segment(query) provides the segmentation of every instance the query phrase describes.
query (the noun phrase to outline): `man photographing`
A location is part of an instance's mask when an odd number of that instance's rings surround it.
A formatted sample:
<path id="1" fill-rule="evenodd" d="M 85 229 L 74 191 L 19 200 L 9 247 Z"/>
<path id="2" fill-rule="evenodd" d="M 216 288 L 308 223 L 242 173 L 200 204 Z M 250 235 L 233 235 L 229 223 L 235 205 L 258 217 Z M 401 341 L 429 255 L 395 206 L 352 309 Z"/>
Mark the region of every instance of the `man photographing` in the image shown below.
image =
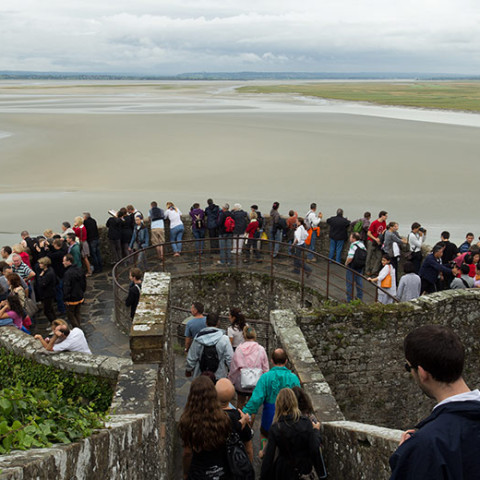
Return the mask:
<path id="1" fill-rule="evenodd" d="M 428 480 L 453 479 L 469 479 L 478 478 L 480 467 L 480 394 L 478 390 L 471 391 L 462 377 L 465 355 L 463 346 L 458 336 L 449 328 L 437 325 L 425 325 L 409 333 L 405 339 L 404 346 L 406 361 L 405 367 L 413 376 L 420 389 L 429 397 L 438 401 L 430 415 L 416 426 L 414 430 L 403 432 L 399 446 L 390 459 L 392 471 L 391 480 L 408 479 Z"/>

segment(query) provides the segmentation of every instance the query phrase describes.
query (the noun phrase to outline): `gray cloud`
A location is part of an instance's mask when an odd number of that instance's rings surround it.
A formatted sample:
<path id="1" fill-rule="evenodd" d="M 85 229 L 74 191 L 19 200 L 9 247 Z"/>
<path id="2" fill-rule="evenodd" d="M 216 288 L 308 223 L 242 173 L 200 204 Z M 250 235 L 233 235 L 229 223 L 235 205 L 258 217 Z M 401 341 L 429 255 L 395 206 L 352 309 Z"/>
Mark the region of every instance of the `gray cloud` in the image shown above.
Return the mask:
<path id="1" fill-rule="evenodd" d="M 423 71 L 453 73 L 479 73 L 480 31 L 480 8 L 472 1 L 425 0 L 396 2 L 388 0 L 291 1 L 233 1 L 229 0 L 165 1 L 139 0 L 135 2 L 120 0 L 115 2 L 43 0 L 39 2 L 3 0 L 0 6 L 0 70 L 47 70 L 154 73 L 161 74 L 199 70 L 206 71 L 262 70 L 345 71 Z"/>

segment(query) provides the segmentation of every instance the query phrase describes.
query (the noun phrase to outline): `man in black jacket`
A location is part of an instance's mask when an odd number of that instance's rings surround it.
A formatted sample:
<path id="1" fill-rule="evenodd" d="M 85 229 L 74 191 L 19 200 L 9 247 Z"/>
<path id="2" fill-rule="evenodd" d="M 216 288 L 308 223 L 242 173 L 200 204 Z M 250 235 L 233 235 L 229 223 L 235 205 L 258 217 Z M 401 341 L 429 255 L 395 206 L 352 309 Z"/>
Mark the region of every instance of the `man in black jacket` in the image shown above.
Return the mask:
<path id="1" fill-rule="evenodd" d="M 67 317 L 72 326 L 80 328 L 81 324 L 80 310 L 81 306 L 84 301 L 84 293 L 86 289 L 86 279 L 82 269 L 74 265 L 74 260 L 72 254 L 66 254 L 63 259 L 63 263 L 65 270 L 63 281 L 63 288 L 64 300 L 67 312 Z"/>
<path id="2" fill-rule="evenodd" d="M 341 256 L 343 248 L 345 242 L 348 238 L 348 228 L 351 222 L 343 217 L 343 209 L 339 208 L 337 212 L 336 216 L 331 217 L 327 220 L 327 224 L 330 226 L 330 231 L 329 235 L 330 239 L 330 243 L 329 258 L 334 260 L 339 263 L 341 262 Z"/>
<path id="3" fill-rule="evenodd" d="M 102 259 L 99 247 L 99 234 L 96 220 L 92 218 L 89 212 L 83 212 L 84 225 L 87 233 L 87 241 L 89 246 L 92 262 L 94 268 L 93 273 L 100 273 L 102 270 Z"/>
<path id="4" fill-rule="evenodd" d="M 68 248 L 65 242 L 62 238 L 55 238 L 52 243 L 52 247 L 49 252 L 48 255 L 52 263 L 52 267 L 57 277 L 56 290 L 56 294 L 55 296 L 57 305 L 58 313 L 63 314 L 67 311 L 63 299 L 63 279 L 65 271 L 65 268 L 63 264 L 63 258 L 68 252 Z"/>
<path id="5" fill-rule="evenodd" d="M 478 390 L 471 391 L 463 379 L 462 374 L 464 364 L 465 350 L 459 338 L 450 328 L 438 325 L 425 325 L 409 333 L 403 342 L 406 361 L 405 367 L 412 375 L 420 389 L 430 398 L 434 399 L 438 402 L 431 414 L 413 429 L 403 432 L 399 447 L 389 460 L 392 471 L 391 480 L 410 479 L 414 480 L 467 479 L 479 478 L 480 464 L 480 394 Z"/>

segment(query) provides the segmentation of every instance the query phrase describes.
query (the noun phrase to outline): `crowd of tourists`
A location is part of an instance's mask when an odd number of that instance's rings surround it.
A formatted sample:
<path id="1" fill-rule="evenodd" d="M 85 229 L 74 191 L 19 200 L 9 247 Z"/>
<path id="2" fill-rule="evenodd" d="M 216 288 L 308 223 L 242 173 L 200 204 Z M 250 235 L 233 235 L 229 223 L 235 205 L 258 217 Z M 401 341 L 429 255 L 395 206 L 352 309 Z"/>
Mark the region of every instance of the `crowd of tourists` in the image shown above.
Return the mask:
<path id="1" fill-rule="evenodd" d="M 262 459 L 261 479 L 290 479 L 317 473 L 318 478 L 325 478 L 326 473 L 321 452 L 320 422 L 315 418 L 311 401 L 308 395 L 300 386 L 299 378 L 287 368 L 287 355 L 282 348 L 272 351 L 270 368 L 266 351 L 258 342 L 255 328 L 248 324 L 240 309 L 232 308 L 229 315 L 230 325 L 226 333 L 218 327 L 219 315 L 211 312 L 204 316 L 204 305 L 195 301 L 190 308 L 192 316 L 187 319 L 185 331 L 186 376 L 194 378 L 185 408 L 178 424 L 184 447 L 184 478 L 195 479 L 255 478 L 252 465 L 254 455 L 252 443 L 252 427 L 257 413 L 262 407 L 260 450 L 257 455 Z M 240 476 L 231 477 L 235 471 Z"/>

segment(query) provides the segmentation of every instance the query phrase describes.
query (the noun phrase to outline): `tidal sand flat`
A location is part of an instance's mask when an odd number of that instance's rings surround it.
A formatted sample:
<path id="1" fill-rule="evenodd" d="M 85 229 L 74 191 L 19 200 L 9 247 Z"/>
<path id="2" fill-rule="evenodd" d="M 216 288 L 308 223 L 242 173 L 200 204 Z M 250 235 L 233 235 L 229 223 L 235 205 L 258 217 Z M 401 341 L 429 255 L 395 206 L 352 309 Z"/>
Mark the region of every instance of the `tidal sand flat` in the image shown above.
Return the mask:
<path id="1" fill-rule="evenodd" d="M 273 200 L 280 200 L 283 215 L 292 207 L 304 215 L 311 201 L 316 201 L 326 217 L 342 206 L 350 219 L 358 218 L 366 209 L 375 213 L 384 208 L 391 212 L 390 218 L 401 222 L 401 232 L 407 233 L 411 221 L 421 221 L 429 231 L 433 243 L 443 228 L 448 228 L 458 240 L 470 229 L 479 234 L 480 230 L 468 204 L 472 202 L 479 171 L 480 139 L 476 125 L 480 116 L 472 114 L 455 114 L 449 118 L 464 124 L 452 125 L 447 120 L 426 121 L 421 112 L 409 110 L 410 120 L 394 118 L 396 112 L 378 107 L 357 107 L 347 103 L 323 102 L 287 95 L 243 95 L 236 92 L 239 82 L 150 83 L 80 84 L 76 82 L 27 84 L 0 84 L 0 131 L 10 135 L 0 139 L 0 163 L 2 167 L 2 207 L 0 243 L 11 243 L 25 227 L 38 234 L 46 228 L 59 229 L 59 224 L 88 209 L 101 224 L 106 220 L 108 209 L 131 203 L 146 213 L 150 201 L 173 201 L 186 213 L 194 200 L 204 204 L 210 195 L 218 202 L 243 203 L 246 208 L 255 201 L 267 213 Z"/>

